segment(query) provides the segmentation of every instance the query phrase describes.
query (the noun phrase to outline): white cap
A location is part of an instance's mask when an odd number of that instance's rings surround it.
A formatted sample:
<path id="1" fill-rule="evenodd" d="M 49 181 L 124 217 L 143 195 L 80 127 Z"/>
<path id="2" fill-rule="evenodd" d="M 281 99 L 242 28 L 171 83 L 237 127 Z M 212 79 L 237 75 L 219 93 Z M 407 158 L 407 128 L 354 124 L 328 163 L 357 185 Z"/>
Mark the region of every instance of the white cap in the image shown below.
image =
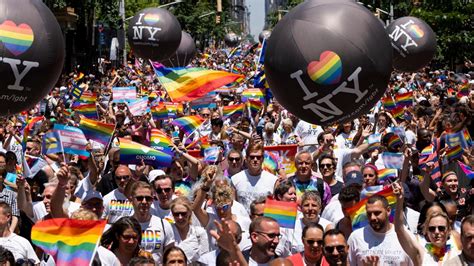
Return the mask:
<path id="1" fill-rule="evenodd" d="M 89 190 L 83 195 L 81 199 L 82 203 L 84 203 L 89 200 L 92 199 L 97 198 L 101 200 L 103 200 L 102 194 L 97 191 L 93 190 Z"/>
<path id="2" fill-rule="evenodd" d="M 401 88 L 398 90 L 398 94 L 402 94 L 407 93 L 407 89 L 405 88 Z"/>
<path id="3" fill-rule="evenodd" d="M 158 169 L 156 170 L 154 170 L 150 171 L 150 172 L 148 176 L 148 180 L 150 183 L 154 182 L 154 181 L 158 176 L 162 176 L 167 174 L 162 170 Z"/>

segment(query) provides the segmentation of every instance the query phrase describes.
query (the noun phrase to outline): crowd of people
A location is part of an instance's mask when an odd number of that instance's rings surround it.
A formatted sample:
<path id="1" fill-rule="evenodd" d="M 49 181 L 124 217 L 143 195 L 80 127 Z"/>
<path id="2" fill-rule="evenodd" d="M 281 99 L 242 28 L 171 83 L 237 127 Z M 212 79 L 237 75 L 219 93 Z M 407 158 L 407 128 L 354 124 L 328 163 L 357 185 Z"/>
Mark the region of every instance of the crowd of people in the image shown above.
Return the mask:
<path id="1" fill-rule="evenodd" d="M 326 126 L 310 124 L 287 111 L 271 95 L 271 89 L 266 88 L 263 108 L 256 115 L 246 110 L 242 115 L 225 117 L 221 108 L 243 102 L 242 91 L 254 87 L 255 63 L 259 53 L 249 46 L 237 52 L 207 47 L 190 65 L 244 74 L 246 79 L 212 95 L 212 106 L 197 109 L 184 102 L 177 116 L 199 115 L 206 120 L 194 136 L 188 136 L 165 120 L 157 120 L 149 113 L 135 117 L 125 104 L 113 102 L 112 87 L 135 86 L 138 97 L 148 95 L 150 103 L 170 100 L 150 65 L 133 59 L 129 65 L 118 68 L 103 65 L 100 73 L 81 69 L 61 77 L 57 86 L 34 108 L 19 114 L 2 117 L 0 123 L 0 232 L 0 265 L 55 265 L 54 259 L 31 243 L 31 227 L 39 221 L 54 218 L 70 218 L 82 220 L 106 219 L 107 223 L 92 265 L 293 265 L 298 258 L 304 265 L 474 265 L 474 228 L 472 176 L 460 167 L 459 161 L 472 169 L 474 162 L 472 141 L 467 137 L 460 156 L 450 160 L 448 135 L 463 131 L 463 136 L 473 136 L 474 82 L 469 74 L 456 74 L 450 71 L 425 69 L 417 73 L 393 73 L 385 98 L 413 92 L 412 104 L 405 106 L 402 115 L 394 115 L 382 101 L 367 114 L 342 124 Z M 98 95 L 96 105 L 99 121 L 116 124 L 114 137 L 108 147 L 91 140 L 89 145 L 90 157 L 60 153 L 44 154 L 42 137 L 53 129 L 54 124 L 77 126 L 82 117 L 70 110 L 76 100 L 71 94 L 76 85 Z M 156 168 L 144 163 L 134 165 L 121 163 L 118 138 L 126 138 L 145 145 L 150 145 L 150 133 L 155 127 L 172 137 L 173 159 L 170 167 Z M 299 204 L 294 228 L 283 228 L 275 219 L 265 215 L 265 204 L 269 199 Z M 281 163 L 271 170 L 263 167 L 268 146 L 296 145 L 298 151 L 292 160 L 294 172 L 288 172 Z M 364 193 L 377 186 L 391 188 L 397 200 L 393 206 L 385 196 L 373 195 L 366 201 L 365 212 L 368 224 L 355 230 L 350 209 L 361 201 Z M 402 154 L 403 165 L 392 178 L 380 179 L 380 170 L 388 168 L 383 158 L 385 152 Z M 209 145 L 220 147 L 219 160 L 207 162 L 194 151 L 204 149 L 200 138 L 208 136 Z M 437 155 L 436 159 L 421 165 L 420 158 L 431 144 Z M 46 163 L 32 173 L 26 173 L 25 168 L 33 168 L 40 158 Z M 373 136 L 378 136 L 380 142 L 372 142 Z M 39 117 L 33 125 L 27 122 Z M 435 179 L 436 168 L 441 175 Z"/>

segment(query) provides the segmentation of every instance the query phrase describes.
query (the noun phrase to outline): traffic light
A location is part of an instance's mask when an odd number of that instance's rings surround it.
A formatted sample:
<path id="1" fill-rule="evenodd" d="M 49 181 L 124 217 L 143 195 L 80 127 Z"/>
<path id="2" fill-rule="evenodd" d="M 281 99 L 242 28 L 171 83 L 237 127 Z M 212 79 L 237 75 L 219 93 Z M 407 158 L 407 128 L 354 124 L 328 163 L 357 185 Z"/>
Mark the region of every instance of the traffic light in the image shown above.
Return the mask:
<path id="1" fill-rule="evenodd" d="M 221 20 L 221 16 L 220 15 L 216 15 L 216 24 L 220 24 Z"/>

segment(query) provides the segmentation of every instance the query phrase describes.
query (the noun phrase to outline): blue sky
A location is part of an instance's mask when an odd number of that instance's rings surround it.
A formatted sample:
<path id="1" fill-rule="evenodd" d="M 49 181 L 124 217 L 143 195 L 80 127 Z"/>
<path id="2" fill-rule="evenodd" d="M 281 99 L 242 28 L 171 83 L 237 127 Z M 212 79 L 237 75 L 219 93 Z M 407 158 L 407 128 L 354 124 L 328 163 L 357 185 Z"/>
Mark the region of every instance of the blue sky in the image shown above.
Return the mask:
<path id="1" fill-rule="evenodd" d="M 255 40 L 258 40 L 258 36 L 261 31 L 263 30 L 265 18 L 265 1 L 263 0 L 247 0 L 246 3 L 249 8 L 250 14 L 250 29 L 251 33 L 254 37 Z"/>

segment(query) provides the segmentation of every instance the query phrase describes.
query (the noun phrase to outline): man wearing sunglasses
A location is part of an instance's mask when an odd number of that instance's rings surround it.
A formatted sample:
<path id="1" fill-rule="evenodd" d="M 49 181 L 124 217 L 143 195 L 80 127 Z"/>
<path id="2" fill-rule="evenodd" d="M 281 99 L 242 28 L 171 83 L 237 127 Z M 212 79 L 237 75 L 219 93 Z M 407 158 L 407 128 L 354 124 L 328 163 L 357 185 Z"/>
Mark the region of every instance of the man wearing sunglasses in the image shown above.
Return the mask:
<path id="1" fill-rule="evenodd" d="M 115 181 L 117 188 L 112 191 L 104 196 L 104 218 L 107 218 L 109 224 L 111 224 L 118 220 L 119 218 L 132 215 L 133 211 L 133 207 L 131 203 L 124 194 L 125 188 L 132 176 L 130 169 L 125 165 L 119 165 L 115 171 Z"/>
<path id="2" fill-rule="evenodd" d="M 337 229 L 331 229 L 324 233 L 323 242 L 323 252 L 325 259 L 330 266 L 339 266 L 348 265 L 348 259 L 347 261 L 348 253 L 348 246 L 345 238 L 343 233 Z"/>
<path id="3" fill-rule="evenodd" d="M 238 200 L 244 206 L 248 213 L 250 213 L 250 205 L 252 201 L 262 196 L 266 196 L 273 193 L 274 187 L 277 180 L 276 176 L 263 170 L 262 169 L 264 151 L 262 143 L 254 143 L 249 146 L 247 150 L 246 162 L 247 162 L 248 169 L 240 172 L 231 177 L 233 187 L 235 187 Z"/>
<path id="4" fill-rule="evenodd" d="M 228 167 L 224 172 L 224 176 L 230 178 L 234 175 L 242 171 L 243 165 L 242 153 L 236 150 L 232 149 L 227 155 Z"/>
<path id="5" fill-rule="evenodd" d="M 170 204 L 174 197 L 175 188 L 175 184 L 171 177 L 167 175 L 166 176 L 162 170 L 158 176 L 156 172 L 150 172 L 151 176 L 157 175 L 152 183 L 156 193 L 158 200 L 153 202 L 152 209 L 153 214 L 163 219 L 168 219 L 172 220 L 174 219 L 171 213 L 170 208 Z"/>

